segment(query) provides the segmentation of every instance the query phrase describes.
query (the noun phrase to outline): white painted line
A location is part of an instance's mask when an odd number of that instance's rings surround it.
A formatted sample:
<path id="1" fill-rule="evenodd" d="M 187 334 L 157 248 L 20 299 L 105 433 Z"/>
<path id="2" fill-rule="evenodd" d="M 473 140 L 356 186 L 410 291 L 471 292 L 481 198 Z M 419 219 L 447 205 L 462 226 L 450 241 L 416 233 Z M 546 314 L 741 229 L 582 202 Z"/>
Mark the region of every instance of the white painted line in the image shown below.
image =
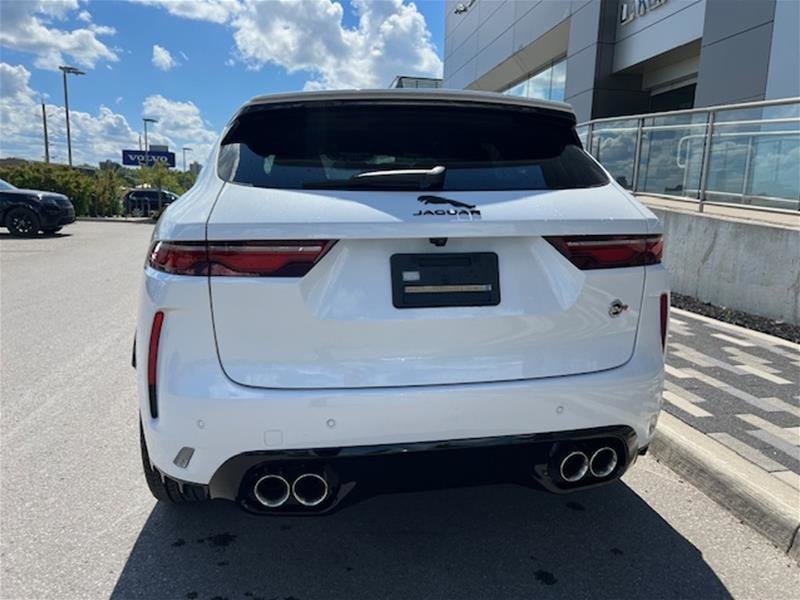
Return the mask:
<path id="1" fill-rule="evenodd" d="M 800 353 L 800 345 L 780 338 L 721 321 L 680 309 L 672 307 L 670 312 L 675 313 L 681 316 L 705 322 L 717 327 L 738 333 L 746 337 L 749 336 L 760 339 L 774 345 L 784 346 Z"/>
<path id="2" fill-rule="evenodd" d="M 756 345 L 752 343 L 741 340 L 725 334 L 720 333 L 710 334 L 715 338 L 744 347 L 755 347 Z"/>
<path id="3" fill-rule="evenodd" d="M 686 326 L 687 322 L 683 321 L 670 317 L 670 324 L 676 324 L 680 326 Z"/>
<path id="4" fill-rule="evenodd" d="M 800 434 L 793 428 L 783 428 L 761 418 L 756 415 L 748 414 L 737 414 L 738 418 L 752 425 L 777 437 L 794 446 L 800 446 Z"/>
<path id="5" fill-rule="evenodd" d="M 739 365 L 735 365 L 735 366 L 770 382 L 782 385 L 791 385 L 793 382 L 750 365 Z"/>
<path id="6" fill-rule="evenodd" d="M 663 398 L 678 408 L 695 417 L 709 417 L 713 415 L 698 406 L 668 390 L 663 392 Z"/>
<path id="7" fill-rule="evenodd" d="M 772 472 L 784 470 L 784 466 L 761 452 L 727 433 L 710 433 L 709 436 L 726 446 L 751 462 L 768 471 Z"/>

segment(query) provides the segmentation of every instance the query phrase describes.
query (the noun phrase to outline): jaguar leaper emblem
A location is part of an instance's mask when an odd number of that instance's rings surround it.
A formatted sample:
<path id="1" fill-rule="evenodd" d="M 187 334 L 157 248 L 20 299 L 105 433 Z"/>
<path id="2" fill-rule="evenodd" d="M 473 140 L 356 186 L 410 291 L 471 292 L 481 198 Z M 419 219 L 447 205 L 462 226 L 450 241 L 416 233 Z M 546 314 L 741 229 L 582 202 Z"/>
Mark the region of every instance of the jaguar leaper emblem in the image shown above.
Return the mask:
<path id="1" fill-rule="evenodd" d="M 424 210 L 420 210 L 414 213 L 413 216 L 422 216 L 426 215 L 441 216 L 469 216 L 475 218 L 480 218 L 481 214 L 479 209 L 477 209 L 475 204 L 470 204 L 456 200 L 434 195 L 420 195 L 417 200 L 421 203 L 427 205 L 448 205 L 452 208 L 441 208 Z"/>

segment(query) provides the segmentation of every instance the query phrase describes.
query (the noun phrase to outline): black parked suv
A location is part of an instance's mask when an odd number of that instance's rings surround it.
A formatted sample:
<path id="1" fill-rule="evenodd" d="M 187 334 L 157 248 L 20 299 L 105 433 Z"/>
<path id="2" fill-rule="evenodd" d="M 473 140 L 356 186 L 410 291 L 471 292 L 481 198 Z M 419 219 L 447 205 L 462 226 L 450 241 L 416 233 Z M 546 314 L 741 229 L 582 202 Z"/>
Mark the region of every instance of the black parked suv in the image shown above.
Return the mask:
<path id="1" fill-rule="evenodd" d="M 13 236 L 29 237 L 37 235 L 39 231 L 52 235 L 61 229 L 65 225 L 75 221 L 75 210 L 68 197 L 62 194 L 36 190 L 20 189 L 0 179 L 0 226 L 6 227 Z"/>
<path id="2" fill-rule="evenodd" d="M 166 206 L 178 199 L 178 195 L 168 190 L 161 190 L 149 188 L 138 188 L 127 191 L 123 198 L 125 213 L 134 216 L 150 216 L 157 218 Z"/>

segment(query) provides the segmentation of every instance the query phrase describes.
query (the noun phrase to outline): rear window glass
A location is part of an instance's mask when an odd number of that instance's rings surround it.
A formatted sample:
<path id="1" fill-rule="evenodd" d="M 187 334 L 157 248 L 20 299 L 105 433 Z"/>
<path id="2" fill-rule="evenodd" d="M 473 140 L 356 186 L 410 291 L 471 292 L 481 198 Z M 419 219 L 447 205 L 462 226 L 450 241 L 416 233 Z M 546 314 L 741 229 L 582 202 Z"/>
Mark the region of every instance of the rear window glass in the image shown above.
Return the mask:
<path id="1" fill-rule="evenodd" d="M 222 142 L 218 164 L 219 175 L 225 180 L 257 187 L 296 189 L 370 189 L 493 190 L 545 190 L 592 187 L 607 184 L 607 177 L 582 149 L 571 119 L 556 112 L 536 109 L 449 104 L 401 105 L 350 102 L 335 104 L 318 103 L 256 108 L 239 116 Z"/>

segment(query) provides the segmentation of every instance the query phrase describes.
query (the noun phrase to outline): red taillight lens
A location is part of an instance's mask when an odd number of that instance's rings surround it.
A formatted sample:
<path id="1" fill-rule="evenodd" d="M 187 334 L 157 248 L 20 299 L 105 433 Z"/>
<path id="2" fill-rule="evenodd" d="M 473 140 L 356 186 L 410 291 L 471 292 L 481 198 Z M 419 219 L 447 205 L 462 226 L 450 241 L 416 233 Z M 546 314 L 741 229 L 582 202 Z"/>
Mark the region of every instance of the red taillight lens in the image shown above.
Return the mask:
<path id="1" fill-rule="evenodd" d="M 661 260 L 663 251 L 663 240 L 661 235 L 589 235 L 581 236 L 545 237 L 560 253 L 581 270 L 612 268 L 658 264 Z"/>
<path id="2" fill-rule="evenodd" d="M 164 318 L 163 311 L 158 311 L 154 315 L 149 342 L 148 363 L 147 378 L 149 395 L 150 413 L 152 418 L 157 418 L 158 411 L 156 385 L 157 381 L 157 369 L 159 342 Z"/>
<path id="3" fill-rule="evenodd" d="M 662 346 L 662 350 L 665 350 L 667 337 L 670 302 L 669 295 L 670 294 L 664 293 L 660 297 L 660 329 Z"/>
<path id="4" fill-rule="evenodd" d="M 172 242 L 156 241 L 151 247 L 148 259 L 148 265 L 160 271 L 172 274 L 191 275 L 206 275 L 208 270 L 208 250 L 205 242 Z"/>
<path id="5" fill-rule="evenodd" d="M 256 241 L 234 242 L 155 242 L 150 252 L 148 263 L 152 268 L 173 274 L 193 275 L 265 277 L 302 277 L 326 254 L 336 241 L 327 240 L 316 240 L 312 241 Z"/>

